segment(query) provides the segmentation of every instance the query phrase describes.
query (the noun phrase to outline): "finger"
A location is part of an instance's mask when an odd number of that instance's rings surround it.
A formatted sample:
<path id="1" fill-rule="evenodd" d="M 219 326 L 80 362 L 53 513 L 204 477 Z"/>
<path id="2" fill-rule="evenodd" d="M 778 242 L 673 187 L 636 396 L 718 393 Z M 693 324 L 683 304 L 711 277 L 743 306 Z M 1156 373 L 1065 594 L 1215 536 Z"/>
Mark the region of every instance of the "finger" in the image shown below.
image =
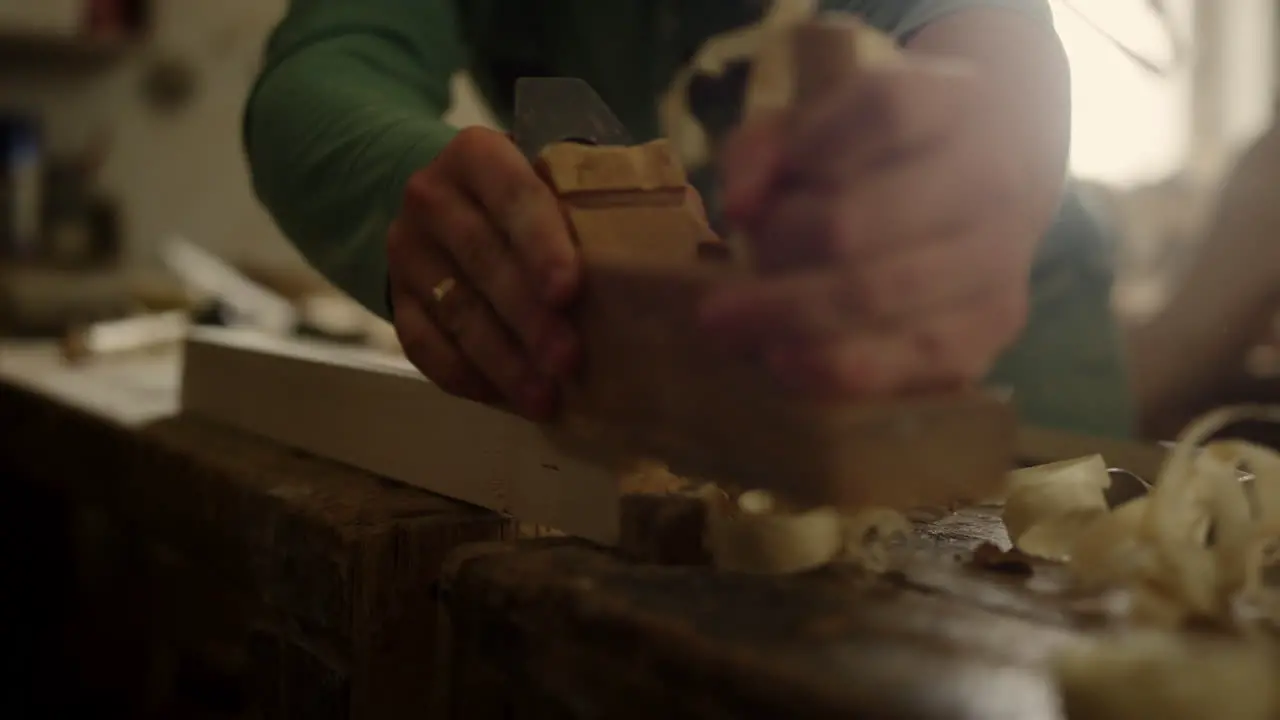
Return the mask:
<path id="1" fill-rule="evenodd" d="M 799 389 L 812 392 L 832 392 L 854 396 L 878 396 L 959 385 L 980 380 L 989 370 L 996 357 L 1015 337 L 1025 316 L 1025 302 L 1008 293 L 991 293 L 981 300 L 933 314 L 898 332 L 853 335 L 821 345 L 778 347 L 765 354 L 770 366 L 783 381 Z"/>
<path id="2" fill-rule="evenodd" d="M 555 196 L 515 145 L 505 136 L 492 130 L 473 128 L 461 132 L 453 142 L 459 160 L 449 166 L 461 185 L 476 199 L 507 238 L 520 261 L 538 280 L 536 289 L 545 300 L 556 305 L 567 303 L 576 291 L 580 277 L 577 253 Z"/>
<path id="3" fill-rule="evenodd" d="M 481 294 L 530 355 L 544 374 L 555 377 L 567 376 L 573 369 L 578 357 L 578 343 L 567 322 L 540 300 L 525 270 L 509 247 L 504 243 L 500 232 L 469 199 L 459 194 L 428 206 L 430 211 L 416 214 L 411 218 L 433 237 L 437 237 L 464 279 Z"/>
<path id="4" fill-rule="evenodd" d="M 554 388 L 538 374 L 484 299 L 464 282 L 459 282 L 460 272 L 436 247 L 418 237 L 400 221 L 393 225 L 391 239 L 392 245 L 407 248 L 396 255 L 401 261 L 392 266 L 393 282 L 397 292 L 408 296 L 424 307 L 434 326 L 456 346 L 464 358 L 519 411 L 532 417 L 544 417 L 554 409 Z"/>
<path id="5" fill-rule="evenodd" d="M 486 301 L 465 282 L 455 281 L 444 286 L 438 284 L 455 275 L 447 275 L 437 282 L 434 289 L 449 288 L 429 305 L 431 314 L 443 331 L 453 340 L 463 353 L 517 410 L 531 417 L 546 418 L 554 410 L 555 387 L 539 373 L 519 348 Z M 433 289 L 426 289 L 427 297 L 432 297 Z"/>
<path id="6" fill-rule="evenodd" d="M 480 402 L 493 402 L 500 398 L 499 393 L 463 356 L 453 344 L 438 328 L 415 298 L 405 293 L 394 293 L 393 300 L 395 311 L 395 330 L 406 356 L 420 372 L 442 389 L 454 395 Z"/>
<path id="7" fill-rule="evenodd" d="M 936 309 L 960 303 L 995 286 L 1026 285 L 1017 279 L 1017 258 L 990 250 L 986 236 L 975 233 L 908 247 L 905 251 L 886 254 L 871 261 L 815 271 L 799 272 L 758 280 L 728 289 L 710 299 L 703 309 L 703 320 L 710 333 L 733 346 L 750 347 L 773 341 L 792 341 L 830 338 L 847 334 L 852 329 L 890 329 Z"/>
<path id="8" fill-rule="evenodd" d="M 435 384 L 451 394 L 483 402 L 490 402 L 500 395 L 462 355 L 454 345 L 440 330 L 426 312 L 419 299 L 410 293 L 413 271 L 409 266 L 418 264 L 397 262 L 389 266 L 389 282 L 391 290 L 391 304 L 394 313 L 393 322 L 397 337 L 406 356 L 416 368 Z M 412 258 L 416 256 L 415 249 L 423 238 L 398 219 L 392 223 L 388 233 L 388 254 L 398 258 Z"/>
<path id="9" fill-rule="evenodd" d="M 918 60 L 860 75 L 826 98 L 798 111 L 793 118 L 783 159 L 783 173 L 819 183 L 838 182 L 840 178 L 898 154 L 937 142 L 965 119 L 963 110 L 973 91 L 973 74 L 967 66 L 948 61 Z"/>
<path id="10" fill-rule="evenodd" d="M 915 242 L 925 241 L 962 232 L 974 217 L 1001 200 L 976 173 L 978 172 L 962 148 L 949 149 L 908 155 L 866 177 L 839 188 L 806 187 L 778 194 L 748 230 L 758 261 L 764 269 L 779 270 L 808 266 L 824 261 L 860 262 Z"/>
<path id="11" fill-rule="evenodd" d="M 771 113 L 744 122 L 727 138 L 721 151 L 720 161 L 723 210 L 727 219 L 735 224 L 746 221 L 762 203 L 775 179 L 784 151 L 783 141 L 784 119 L 782 113 Z"/>

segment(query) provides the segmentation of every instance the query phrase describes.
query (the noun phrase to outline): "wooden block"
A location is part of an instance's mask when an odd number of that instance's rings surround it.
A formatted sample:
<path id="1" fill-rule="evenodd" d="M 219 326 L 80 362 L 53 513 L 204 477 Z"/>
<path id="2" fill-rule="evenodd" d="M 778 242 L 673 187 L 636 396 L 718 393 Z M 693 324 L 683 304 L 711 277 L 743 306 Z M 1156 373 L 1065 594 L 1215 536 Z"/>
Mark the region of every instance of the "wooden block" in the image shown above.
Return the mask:
<path id="1" fill-rule="evenodd" d="M 708 291 L 743 278 L 738 267 L 699 261 L 698 248 L 713 234 L 688 200 L 689 190 L 673 190 L 675 156 L 665 140 L 631 148 L 601 148 L 569 144 L 552 146 L 538 159 L 541 172 L 559 193 L 583 258 L 586 285 L 575 317 L 585 345 L 583 373 L 567 392 L 565 428 L 581 441 L 668 460 L 675 470 L 734 486 L 769 488 L 802 503 L 909 507 L 978 499 L 998 490 L 1013 461 L 1014 421 L 1008 405 L 978 391 L 875 403 L 834 403 L 802 398 L 784 388 L 760 365 L 711 346 L 696 325 L 697 306 Z M 600 182 L 600 191 L 585 190 L 581 177 Z"/>
<path id="2" fill-rule="evenodd" d="M 570 197 L 580 194 L 593 195 L 612 192 L 642 192 L 665 191 L 683 193 L 688 182 L 685 171 L 669 145 L 664 139 L 637 146 L 627 147 L 606 146 L 598 147 L 569 142 L 553 144 L 544 149 L 539 157 L 539 166 L 544 178 L 561 197 Z"/>
<path id="3" fill-rule="evenodd" d="M 544 149 L 534 166 L 561 199 L 568 224 L 577 241 L 588 271 L 599 264 L 617 262 L 629 267 L 653 267 L 665 270 L 685 270 L 697 264 L 699 244 L 718 240 L 693 204 L 697 199 L 669 142 L 660 140 L 632 147 L 596 147 L 563 142 Z"/>

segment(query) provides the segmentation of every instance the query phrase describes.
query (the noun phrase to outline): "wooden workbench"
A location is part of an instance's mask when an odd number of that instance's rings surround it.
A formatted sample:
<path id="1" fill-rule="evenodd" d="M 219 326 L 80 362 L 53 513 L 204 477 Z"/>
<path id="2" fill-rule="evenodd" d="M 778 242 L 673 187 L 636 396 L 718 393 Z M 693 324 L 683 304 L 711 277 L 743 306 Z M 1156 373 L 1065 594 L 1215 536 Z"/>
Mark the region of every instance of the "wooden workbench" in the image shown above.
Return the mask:
<path id="1" fill-rule="evenodd" d="M 27 567 L 26 604 L 39 613 L 48 633 L 31 641 L 47 648 L 55 640 L 65 646 L 38 680 L 36 703 L 74 701 L 116 717 L 400 718 L 424 715 L 431 701 L 435 639 L 434 581 L 446 554 L 461 543 L 504 538 L 512 527 L 498 516 L 188 418 L 176 417 L 179 357 L 175 354 L 104 363 L 77 370 L 59 368 L 50 348 L 34 347 L 0 352 L 0 461 L 6 534 L 2 555 Z"/>
<path id="2" fill-rule="evenodd" d="M 925 528 L 925 539 L 906 571 L 878 580 L 835 568 L 791 579 L 722 575 L 698 568 L 640 566 L 573 540 L 511 540 L 512 526 L 496 516 L 175 414 L 177 357 L 157 357 L 72 371 L 55 369 L 46 350 L 0 353 L 0 470 L 8 513 L 5 553 L 23 556 L 31 627 L 61 641 L 65 652 L 49 654 L 37 683 L 46 701 L 82 696 L 97 709 L 112 701 L 142 717 L 426 718 L 434 701 L 447 702 L 454 718 L 716 718 L 783 717 L 1058 718 L 1056 694 L 1042 667 L 1052 650 L 1083 637 L 1063 608 L 1020 576 L 971 569 L 965 552 L 983 540 L 1003 540 L 998 520 L 978 512 L 952 516 Z"/>

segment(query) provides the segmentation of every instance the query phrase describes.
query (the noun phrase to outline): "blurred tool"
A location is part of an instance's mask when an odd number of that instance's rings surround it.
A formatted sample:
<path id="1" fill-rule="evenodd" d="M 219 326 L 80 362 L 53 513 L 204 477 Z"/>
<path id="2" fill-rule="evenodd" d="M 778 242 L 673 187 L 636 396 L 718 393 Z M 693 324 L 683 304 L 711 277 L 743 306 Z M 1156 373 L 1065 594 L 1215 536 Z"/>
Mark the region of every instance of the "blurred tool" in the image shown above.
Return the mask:
<path id="1" fill-rule="evenodd" d="M 164 265 L 179 278 L 198 296 L 217 301 L 224 311 L 226 324 L 236 326 L 251 326 L 272 334 L 281 335 L 292 333 L 297 321 L 297 313 L 292 302 L 252 281 L 231 265 L 212 253 L 181 237 L 173 237 L 161 245 L 160 253 Z"/>
<path id="2" fill-rule="evenodd" d="M 70 362 L 79 362 L 94 357 L 176 345 L 184 339 L 192 322 L 186 311 L 169 311 L 95 323 L 73 328 L 63 337 L 62 350 L 64 359 Z"/>
<path id="3" fill-rule="evenodd" d="M 61 268 L 80 269 L 100 268 L 114 265 L 119 259 L 121 252 L 120 221 L 117 205 L 96 187 L 95 177 L 102 161 L 101 152 L 85 152 L 69 157 L 50 159 L 45 176 L 45 200 L 42 214 L 43 236 L 41 241 L 40 262 Z"/>
<path id="4" fill-rule="evenodd" d="M 3 150 L 4 164 L 0 180 L 3 202 L 3 227 L 0 231 L 0 252 L 7 261 L 28 261 L 38 256 L 42 230 L 41 219 L 43 205 L 42 192 L 44 169 L 44 155 L 38 121 L 25 115 L 7 114 L 0 116 L 0 140 Z"/>

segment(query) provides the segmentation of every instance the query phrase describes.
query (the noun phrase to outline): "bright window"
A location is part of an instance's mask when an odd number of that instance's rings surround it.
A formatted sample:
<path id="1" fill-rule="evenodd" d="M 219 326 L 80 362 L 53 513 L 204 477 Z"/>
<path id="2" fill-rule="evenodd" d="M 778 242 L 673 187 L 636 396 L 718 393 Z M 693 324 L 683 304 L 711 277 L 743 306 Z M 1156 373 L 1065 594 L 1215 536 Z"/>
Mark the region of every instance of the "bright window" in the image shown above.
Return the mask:
<path id="1" fill-rule="evenodd" d="M 1161 179 L 1180 169 L 1187 155 L 1190 124 L 1190 74 L 1184 66 L 1166 78 L 1153 73 L 1133 61 L 1093 26 L 1101 27 L 1133 51 L 1163 66 L 1171 65 L 1175 49 L 1161 21 L 1142 0 L 1070 0 L 1074 10 L 1058 0 L 1053 3 L 1056 26 L 1072 66 L 1073 118 L 1072 170 L 1080 177 L 1116 185 L 1128 185 Z M 1185 38 L 1191 0 L 1170 1 L 1178 30 Z"/>

